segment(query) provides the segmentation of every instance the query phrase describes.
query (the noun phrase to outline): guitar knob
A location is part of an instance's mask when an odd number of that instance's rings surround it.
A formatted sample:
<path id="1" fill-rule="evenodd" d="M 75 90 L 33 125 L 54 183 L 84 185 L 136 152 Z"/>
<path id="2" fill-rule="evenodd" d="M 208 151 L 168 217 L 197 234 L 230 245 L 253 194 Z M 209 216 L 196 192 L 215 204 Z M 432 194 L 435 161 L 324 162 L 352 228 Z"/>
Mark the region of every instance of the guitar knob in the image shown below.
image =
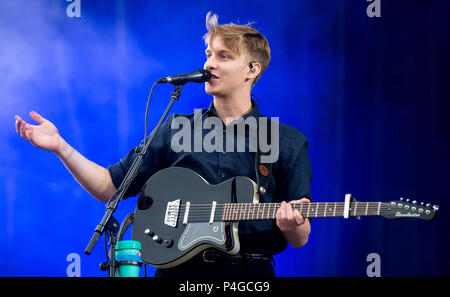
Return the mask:
<path id="1" fill-rule="evenodd" d="M 168 248 L 172 246 L 173 244 L 173 240 L 170 238 L 165 238 L 163 241 L 164 245 Z"/>
<path id="2" fill-rule="evenodd" d="M 433 209 L 434 211 L 438 211 L 439 210 L 439 206 L 437 205 L 433 205 Z"/>
<path id="3" fill-rule="evenodd" d="M 409 204 L 410 200 L 411 199 L 406 199 L 406 203 L 407 201 Z"/>
<path id="4" fill-rule="evenodd" d="M 420 205 L 423 206 L 424 204 L 424 202 L 421 202 Z"/>
<path id="5" fill-rule="evenodd" d="M 153 238 L 154 234 L 155 236 L 154 232 L 149 229 L 146 229 L 144 232 L 145 234 Z"/>
<path id="6" fill-rule="evenodd" d="M 417 201 L 415 200 L 412 201 L 413 204 L 417 204 Z"/>
<path id="7" fill-rule="evenodd" d="M 400 201 L 403 201 L 405 199 L 402 197 L 400 197 Z"/>
<path id="8" fill-rule="evenodd" d="M 428 203 L 427 202 L 426 207 L 430 208 L 432 206 L 430 205 L 432 204 Z"/>
<path id="9" fill-rule="evenodd" d="M 162 241 L 163 240 L 156 235 L 154 235 L 152 239 L 157 243 L 161 243 Z"/>

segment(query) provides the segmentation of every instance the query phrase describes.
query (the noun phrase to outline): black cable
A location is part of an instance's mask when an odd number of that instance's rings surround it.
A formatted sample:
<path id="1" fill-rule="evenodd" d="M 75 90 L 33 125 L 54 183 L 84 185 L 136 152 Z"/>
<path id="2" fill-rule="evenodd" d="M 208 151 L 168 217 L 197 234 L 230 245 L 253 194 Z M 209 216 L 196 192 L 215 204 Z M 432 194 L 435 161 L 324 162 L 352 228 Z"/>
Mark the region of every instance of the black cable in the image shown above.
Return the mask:
<path id="1" fill-rule="evenodd" d="M 144 140 L 143 140 L 141 145 L 136 149 L 140 150 L 137 152 L 140 152 L 141 148 L 145 146 L 147 141 L 147 130 L 148 132 L 147 125 L 148 111 L 151 97 L 153 92 L 154 88 L 159 81 L 158 79 L 153 85 L 149 94 L 146 108 L 145 117 L 145 135 Z M 118 188 L 117 192 L 110 197 L 106 205 L 109 205 L 113 199 L 114 198 L 115 198 L 117 193 L 119 190 Z"/>
<path id="2" fill-rule="evenodd" d="M 153 91 L 153 90 L 155 86 L 158 82 L 158 79 L 153 85 L 149 94 L 146 108 L 145 117 L 145 129 L 144 146 L 147 140 L 147 122 L 148 112 L 150 101 Z"/>

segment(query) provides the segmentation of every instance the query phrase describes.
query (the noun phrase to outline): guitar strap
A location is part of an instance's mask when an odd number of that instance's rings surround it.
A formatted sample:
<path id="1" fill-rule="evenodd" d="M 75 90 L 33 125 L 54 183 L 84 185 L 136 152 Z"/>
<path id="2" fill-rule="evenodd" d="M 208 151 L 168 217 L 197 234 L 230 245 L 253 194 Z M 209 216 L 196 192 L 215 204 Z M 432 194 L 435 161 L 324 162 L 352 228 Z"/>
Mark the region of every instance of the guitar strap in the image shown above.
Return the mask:
<path id="1" fill-rule="evenodd" d="M 272 172 L 272 163 L 263 163 L 261 160 L 261 156 L 270 155 L 271 151 L 265 152 L 260 151 L 259 138 L 259 122 L 258 120 L 257 129 L 257 144 L 256 142 L 257 149 L 255 155 L 255 167 L 257 183 L 258 192 L 262 197 L 267 191 L 268 186 L 270 181 L 270 177 Z M 270 146 L 271 139 L 271 121 L 268 117 L 260 116 L 267 119 L 267 141 Z"/>

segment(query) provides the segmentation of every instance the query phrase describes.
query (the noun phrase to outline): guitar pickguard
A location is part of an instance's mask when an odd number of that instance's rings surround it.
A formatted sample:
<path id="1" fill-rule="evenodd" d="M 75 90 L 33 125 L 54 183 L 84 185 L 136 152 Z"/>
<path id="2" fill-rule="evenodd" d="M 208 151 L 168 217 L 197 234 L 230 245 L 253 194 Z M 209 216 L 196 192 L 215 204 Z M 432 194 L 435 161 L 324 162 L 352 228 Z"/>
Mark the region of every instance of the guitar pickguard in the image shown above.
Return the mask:
<path id="1" fill-rule="evenodd" d="M 178 249 L 182 250 L 186 250 L 190 248 L 194 245 L 199 242 L 203 242 L 208 241 L 217 245 L 224 245 L 226 240 L 225 233 L 225 222 L 216 222 L 211 224 L 207 223 L 190 223 L 187 225 L 178 242 Z"/>

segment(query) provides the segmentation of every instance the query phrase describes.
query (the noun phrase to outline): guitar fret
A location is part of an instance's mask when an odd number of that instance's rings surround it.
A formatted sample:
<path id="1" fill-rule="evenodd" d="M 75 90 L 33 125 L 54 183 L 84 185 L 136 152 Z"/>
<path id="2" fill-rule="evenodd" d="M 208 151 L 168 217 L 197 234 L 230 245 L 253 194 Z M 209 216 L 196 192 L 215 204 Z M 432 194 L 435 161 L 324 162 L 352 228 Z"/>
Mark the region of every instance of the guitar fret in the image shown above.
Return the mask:
<path id="1" fill-rule="evenodd" d="M 239 222 L 240 219 L 241 213 L 241 204 L 239 203 L 237 203 L 236 208 L 236 218 Z"/>
<path id="2" fill-rule="evenodd" d="M 266 202 L 263 206 L 263 219 L 267 219 L 266 215 L 265 217 L 266 204 Z"/>
<path id="3" fill-rule="evenodd" d="M 356 216 L 357 206 L 357 202 L 355 202 L 354 207 L 355 207 L 354 212 L 354 216 Z"/>
<path id="4" fill-rule="evenodd" d="M 256 210 L 255 208 L 256 214 L 256 219 L 259 219 L 259 213 L 260 205 L 262 204 L 259 203 L 257 204 L 256 205 Z"/>
<path id="5" fill-rule="evenodd" d="M 272 208 L 276 208 L 274 207 L 276 206 L 273 205 L 269 206 L 268 214 L 268 218 L 274 219 L 275 217 L 274 218 Z M 270 211 L 270 216 L 269 214 Z"/>
<path id="6" fill-rule="evenodd" d="M 337 216 L 336 215 L 336 209 L 337 203 L 334 203 L 334 206 L 333 217 Z"/>
<path id="7" fill-rule="evenodd" d="M 256 209 L 257 207 L 256 212 L 256 219 L 258 219 L 259 213 L 260 204 L 258 202 Z"/>
<path id="8" fill-rule="evenodd" d="M 327 205 L 327 203 L 325 203 L 325 208 L 324 217 L 326 217 Z"/>
<path id="9" fill-rule="evenodd" d="M 317 217 L 317 215 L 319 207 L 319 203 L 317 203 L 316 206 L 315 217 Z"/>
<path id="10" fill-rule="evenodd" d="M 276 212 L 279 207 L 279 204 L 274 204 L 273 208 L 273 212 L 272 217 L 275 218 L 276 218 Z"/>
<path id="11" fill-rule="evenodd" d="M 245 218 L 248 219 L 249 217 L 249 213 L 251 209 L 252 205 L 252 203 L 245 203 L 244 209 L 245 211 Z"/>
<path id="12" fill-rule="evenodd" d="M 367 217 L 368 207 L 369 203 L 367 201 L 366 204 L 365 214 Z"/>
<path id="13" fill-rule="evenodd" d="M 310 207 L 310 205 L 313 203 L 308 203 L 308 208 L 307 217 L 309 217 Z"/>
<path id="14" fill-rule="evenodd" d="M 260 219 L 263 219 L 264 217 L 264 203 L 261 203 L 260 206 Z M 262 211 L 261 209 L 262 207 Z"/>

